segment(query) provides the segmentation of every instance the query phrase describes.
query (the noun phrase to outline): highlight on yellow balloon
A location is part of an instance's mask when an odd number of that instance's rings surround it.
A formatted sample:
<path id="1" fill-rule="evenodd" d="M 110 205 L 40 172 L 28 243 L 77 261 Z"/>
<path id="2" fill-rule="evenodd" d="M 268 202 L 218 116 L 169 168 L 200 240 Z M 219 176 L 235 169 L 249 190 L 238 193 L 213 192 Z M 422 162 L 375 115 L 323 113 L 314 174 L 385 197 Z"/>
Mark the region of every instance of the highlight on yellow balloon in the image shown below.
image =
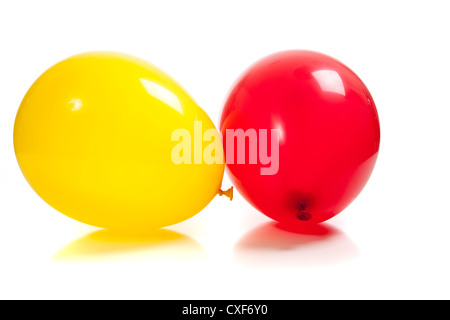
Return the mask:
<path id="1" fill-rule="evenodd" d="M 74 219 L 97 227 L 119 229 L 143 229 L 163 227 L 184 221 L 201 211 L 220 190 L 224 171 L 222 142 L 215 126 L 207 115 L 174 80 L 153 65 L 135 57 L 119 53 L 103 52 L 93 52 L 76 55 L 56 64 L 40 76 L 26 93 L 17 114 L 14 129 L 14 144 L 17 160 L 26 179 L 39 196 L 55 209 Z"/>

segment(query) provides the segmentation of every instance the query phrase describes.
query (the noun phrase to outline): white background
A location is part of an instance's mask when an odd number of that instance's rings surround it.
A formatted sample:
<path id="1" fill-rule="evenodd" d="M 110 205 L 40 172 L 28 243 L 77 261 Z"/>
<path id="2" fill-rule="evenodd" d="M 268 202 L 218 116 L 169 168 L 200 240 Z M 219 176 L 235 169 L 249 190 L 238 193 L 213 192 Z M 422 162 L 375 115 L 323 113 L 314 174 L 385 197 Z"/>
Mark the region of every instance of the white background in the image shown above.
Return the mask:
<path id="1" fill-rule="evenodd" d="M 0 298 L 67 298 L 86 299 L 103 298 L 172 299 L 384 299 L 450 298 L 450 241 L 449 164 L 450 22 L 448 1 L 228 1 L 3 1 L 0 5 Z M 299 235 L 280 230 L 267 218 L 253 209 L 238 193 L 233 201 L 216 197 L 205 210 L 190 220 L 168 228 L 180 234 L 172 241 L 109 241 L 100 235 L 81 238 L 97 230 L 68 218 L 52 209 L 35 194 L 22 176 L 15 159 L 12 135 L 15 114 L 27 89 L 40 74 L 56 62 L 80 52 L 96 50 L 120 51 L 141 57 L 158 66 L 177 80 L 218 125 L 222 105 L 235 79 L 254 61 L 273 52 L 295 48 L 319 51 L 341 60 L 361 77 L 375 98 L 381 122 L 381 147 L 375 170 L 366 188 L 346 210 L 323 225 L 323 235 Z M 231 185 L 226 176 L 223 187 Z"/>

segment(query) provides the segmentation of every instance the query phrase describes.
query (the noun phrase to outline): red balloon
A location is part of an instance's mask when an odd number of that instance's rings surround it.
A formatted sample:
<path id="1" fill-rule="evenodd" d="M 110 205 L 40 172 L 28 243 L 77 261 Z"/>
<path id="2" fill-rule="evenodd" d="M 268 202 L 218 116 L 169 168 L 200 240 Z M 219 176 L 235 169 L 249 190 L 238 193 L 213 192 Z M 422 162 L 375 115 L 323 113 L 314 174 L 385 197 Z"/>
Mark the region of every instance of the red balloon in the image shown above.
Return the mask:
<path id="1" fill-rule="evenodd" d="M 329 56 L 311 51 L 296 50 L 276 53 L 262 59 L 248 69 L 240 78 L 230 94 L 223 109 L 220 125 L 226 156 L 227 165 L 232 181 L 240 193 L 257 209 L 272 219 L 294 226 L 322 222 L 338 214 L 354 200 L 366 184 L 373 170 L 378 155 L 380 136 L 379 120 L 375 104 L 367 88 L 354 72 L 340 62 Z"/>

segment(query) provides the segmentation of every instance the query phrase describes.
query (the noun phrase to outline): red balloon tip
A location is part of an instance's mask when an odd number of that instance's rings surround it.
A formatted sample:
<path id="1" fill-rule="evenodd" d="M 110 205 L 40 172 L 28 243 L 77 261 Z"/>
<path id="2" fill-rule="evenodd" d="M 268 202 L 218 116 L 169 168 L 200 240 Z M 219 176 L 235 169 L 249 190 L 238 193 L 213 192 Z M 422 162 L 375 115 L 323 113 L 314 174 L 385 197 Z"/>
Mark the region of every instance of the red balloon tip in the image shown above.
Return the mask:
<path id="1" fill-rule="evenodd" d="M 312 215 L 311 214 L 307 212 L 301 211 L 302 212 L 298 212 L 296 216 L 299 220 L 303 221 L 307 221 L 311 219 L 312 217 Z"/>

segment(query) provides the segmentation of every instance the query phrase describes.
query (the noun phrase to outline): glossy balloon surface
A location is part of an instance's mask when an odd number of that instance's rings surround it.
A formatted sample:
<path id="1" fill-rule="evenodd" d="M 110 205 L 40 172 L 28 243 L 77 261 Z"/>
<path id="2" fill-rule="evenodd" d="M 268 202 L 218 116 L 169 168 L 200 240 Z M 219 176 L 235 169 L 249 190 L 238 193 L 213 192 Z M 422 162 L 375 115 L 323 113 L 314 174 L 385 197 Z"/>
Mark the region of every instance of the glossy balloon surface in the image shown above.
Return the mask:
<path id="1" fill-rule="evenodd" d="M 296 50 L 277 53 L 262 59 L 249 68 L 239 79 L 229 95 L 223 110 L 220 126 L 225 149 L 229 148 L 227 142 L 226 129 L 252 129 L 279 129 L 279 167 L 277 173 L 272 175 L 262 175 L 260 169 L 269 166 L 262 163 L 259 157 L 256 164 L 248 164 L 250 138 L 245 145 L 246 163 L 241 164 L 226 162 L 232 181 L 242 195 L 256 208 L 274 220 L 293 225 L 325 221 L 339 213 L 354 200 L 363 188 L 372 172 L 378 155 L 380 136 L 379 120 L 374 102 L 367 88 L 354 72 L 338 61 L 326 55 L 309 51 Z M 234 143 L 235 154 L 239 151 Z"/>
<path id="2" fill-rule="evenodd" d="M 201 121 L 203 131 L 215 128 L 208 116 L 171 78 L 154 66 L 140 59 L 124 54 L 105 52 L 93 52 L 75 56 L 56 64 L 39 77 L 26 94 L 17 114 L 14 131 L 14 142 L 17 159 L 24 175 L 35 191 L 49 204 L 66 215 L 82 222 L 99 227 L 125 229 L 140 229 L 166 226 L 180 222 L 194 215 L 207 205 L 217 193 L 222 181 L 224 164 L 175 164 L 170 154 L 178 141 L 172 141 L 172 133 L 177 129 L 184 129 L 194 137 L 194 121 Z M 207 144 L 199 147 L 204 149 Z"/>

